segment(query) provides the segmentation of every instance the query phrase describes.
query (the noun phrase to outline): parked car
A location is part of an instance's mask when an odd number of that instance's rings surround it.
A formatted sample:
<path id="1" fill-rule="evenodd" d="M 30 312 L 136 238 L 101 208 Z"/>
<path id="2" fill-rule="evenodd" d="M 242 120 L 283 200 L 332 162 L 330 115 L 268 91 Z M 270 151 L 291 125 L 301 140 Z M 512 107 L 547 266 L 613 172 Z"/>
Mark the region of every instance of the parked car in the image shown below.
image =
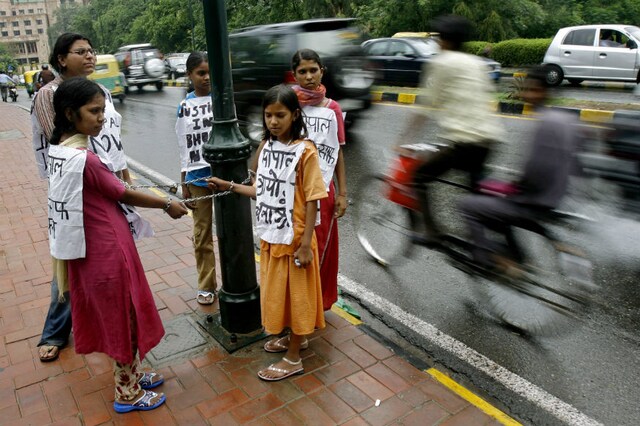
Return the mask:
<path id="1" fill-rule="evenodd" d="M 97 55 L 95 70 L 88 78 L 101 84 L 109 90 L 113 98 L 119 99 L 120 103 L 123 103 L 125 99 L 125 91 L 126 83 L 124 74 L 120 72 L 117 60 L 114 55 Z"/>
<path id="2" fill-rule="evenodd" d="M 386 85 L 411 86 L 419 86 L 423 65 L 429 61 L 441 51 L 435 33 L 409 33 L 412 34 L 427 34 L 426 36 L 402 37 L 382 38 L 365 41 L 362 45 L 371 68 L 376 72 L 376 83 Z M 493 81 L 498 82 L 501 75 L 501 65 L 489 58 L 480 57 L 487 63 L 489 75 Z"/>
<path id="3" fill-rule="evenodd" d="M 170 79 L 174 80 L 178 78 L 186 76 L 186 62 L 188 55 L 186 57 L 181 54 L 180 56 L 169 56 L 165 59 L 165 63 L 166 73 Z"/>
<path id="4" fill-rule="evenodd" d="M 149 43 L 121 46 L 115 54 L 120 67 L 120 70 L 124 73 L 127 84 L 125 91 L 127 94 L 130 86 L 136 86 L 140 91 L 146 84 L 153 84 L 159 91 L 163 89 L 163 80 L 165 73 L 165 66 L 162 53 Z"/>
<path id="5" fill-rule="evenodd" d="M 568 27 L 560 29 L 553 39 L 544 57 L 543 64 L 547 70 L 547 83 L 551 85 L 558 85 L 565 79 L 575 86 L 585 80 L 603 80 L 640 82 L 640 51 L 638 47 L 640 43 L 640 28 L 629 25 L 618 25 L 602 24 Z"/>
<path id="6" fill-rule="evenodd" d="M 236 109 L 242 129 L 253 144 L 259 143 L 262 135 L 262 122 L 261 103 L 264 93 L 272 86 L 282 83 L 296 83 L 290 65 L 292 56 L 298 49 L 309 48 L 318 52 L 326 69 L 322 80 L 327 90 L 327 96 L 339 102 L 346 115 L 345 120 L 347 127 L 357 118 L 358 114 L 371 106 L 370 88 L 373 82 L 373 74 L 364 68 L 365 60 L 360 47 L 362 36 L 353 19 L 342 19 L 318 19 L 250 27 L 235 31 L 229 34 Z"/>

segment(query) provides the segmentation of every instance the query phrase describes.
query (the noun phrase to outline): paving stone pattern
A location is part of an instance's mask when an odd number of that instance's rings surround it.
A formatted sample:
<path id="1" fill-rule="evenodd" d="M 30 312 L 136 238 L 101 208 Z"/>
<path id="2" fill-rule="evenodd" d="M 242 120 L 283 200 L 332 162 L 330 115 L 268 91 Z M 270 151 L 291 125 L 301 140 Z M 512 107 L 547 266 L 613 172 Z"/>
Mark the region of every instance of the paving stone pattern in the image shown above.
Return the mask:
<path id="1" fill-rule="evenodd" d="M 116 414 L 112 407 L 114 396 L 111 361 L 104 354 L 76 355 L 72 343 L 61 351 L 59 360 L 49 363 L 39 362 L 36 348 L 50 300 L 51 265 L 48 250 L 46 219 L 46 183 L 38 178 L 31 150 L 29 114 L 10 104 L 0 104 L 0 238 L 0 424 L 5 425 L 238 425 L 377 425 L 394 424 L 417 425 L 484 425 L 497 423 L 356 327 L 331 312 L 327 314 L 327 327 L 311 336 L 309 349 L 303 352 L 305 373 L 285 381 L 270 383 L 259 380 L 255 372 L 278 359 L 278 355 L 264 353 L 261 341 L 230 355 L 216 345 L 194 357 L 177 361 L 161 368 L 167 382 L 157 389 L 167 394 L 167 404 L 153 411 Z M 143 209 L 142 214 L 152 223 L 157 235 L 137 245 L 161 317 L 166 323 L 179 316 L 217 311 L 217 304 L 207 307 L 199 306 L 195 300 L 197 278 L 190 237 L 191 223 L 189 218 L 173 221 L 159 210 Z"/>

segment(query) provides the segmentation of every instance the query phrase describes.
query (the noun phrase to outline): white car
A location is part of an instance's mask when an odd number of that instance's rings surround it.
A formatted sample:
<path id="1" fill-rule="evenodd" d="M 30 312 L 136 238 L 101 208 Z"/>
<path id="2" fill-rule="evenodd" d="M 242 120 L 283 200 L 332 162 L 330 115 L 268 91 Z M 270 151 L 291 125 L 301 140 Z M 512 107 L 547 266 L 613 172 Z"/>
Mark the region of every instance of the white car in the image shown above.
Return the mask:
<path id="1" fill-rule="evenodd" d="M 551 85 L 558 85 L 565 79 L 575 86 L 585 80 L 603 80 L 629 82 L 638 82 L 640 78 L 640 28 L 629 25 L 599 24 L 561 28 L 552 41 L 544 57 L 543 64 L 547 70 L 547 83 Z"/>

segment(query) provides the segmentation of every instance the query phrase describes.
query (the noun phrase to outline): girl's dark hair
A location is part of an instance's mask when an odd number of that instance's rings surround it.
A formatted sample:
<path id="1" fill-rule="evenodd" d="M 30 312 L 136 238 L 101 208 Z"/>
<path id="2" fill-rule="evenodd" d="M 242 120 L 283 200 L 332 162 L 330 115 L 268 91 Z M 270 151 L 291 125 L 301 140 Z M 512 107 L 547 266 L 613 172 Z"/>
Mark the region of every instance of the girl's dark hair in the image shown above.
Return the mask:
<path id="1" fill-rule="evenodd" d="M 208 57 L 206 53 L 202 52 L 192 52 L 188 57 L 186 63 L 186 69 L 187 73 L 192 72 L 196 68 L 203 62 L 208 61 Z"/>
<path id="2" fill-rule="evenodd" d="M 324 68 L 322 62 L 318 53 L 313 50 L 309 49 L 301 49 L 296 51 L 293 56 L 291 62 L 291 68 L 294 72 L 299 65 L 302 60 L 309 60 L 317 62 L 320 68 Z"/>
<path id="3" fill-rule="evenodd" d="M 461 16 L 453 15 L 446 15 L 435 18 L 432 23 L 432 27 L 439 33 L 439 37 L 444 41 L 450 42 L 454 50 L 460 50 L 465 42 L 469 41 L 473 30 L 473 25 L 469 20 Z"/>
<path id="4" fill-rule="evenodd" d="M 62 135 L 66 132 L 74 130 L 75 126 L 73 122 L 67 118 L 66 111 L 71 110 L 72 114 L 77 114 L 80 108 L 88 103 L 98 94 L 104 95 L 102 88 L 96 83 L 84 77 L 74 77 L 65 80 L 57 89 L 54 94 L 53 103 L 55 115 L 54 122 L 54 129 L 49 143 L 52 145 L 58 145 Z"/>
<path id="5" fill-rule="evenodd" d="M 268 129 L 264 116 L 264 112 L 267 106 L 277 103 L 280 103 L 293 113 L 298 112 L 298 116 L 292 124 L 290 134 L 293 140 L 301 138 L 306 138 L 308 134 L 302 115 L 302 111 L 296 93 L 288 86 L 284 84 L 271 87 L 265 94 L 262 102 L 263 120 L 263 139 L 267 140 L 271 139 L 271 135 Z"/>
<path id="6" fill-rule="evenodd" d="M 64 56 L 68 54 L 71 47 L 75 41 L 80 40 L 84 40 L 88 42 L 91 47 L 93 47 L 91 42 L 88 38 L 76 33 L 64 33 L 58 37 L 55 44 L 50 57 L 49 62 L 58 73 L 63 73 L 65 68 L 59 63 L 58 56 L 60 55 Z"/>

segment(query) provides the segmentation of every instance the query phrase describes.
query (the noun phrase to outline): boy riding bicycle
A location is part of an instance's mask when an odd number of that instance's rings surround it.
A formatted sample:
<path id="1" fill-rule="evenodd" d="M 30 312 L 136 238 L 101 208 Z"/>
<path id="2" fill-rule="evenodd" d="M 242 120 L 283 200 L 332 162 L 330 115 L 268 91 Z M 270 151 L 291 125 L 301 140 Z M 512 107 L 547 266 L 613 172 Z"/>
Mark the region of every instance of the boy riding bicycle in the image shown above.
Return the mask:
<path id="1" fill-rule="evenodd" d="M 475 188 L 477 181 L 482 178 L 484 163 L 500 131 L 494 112 L 491 107 L 493 85 L 488 75 L 485 63 L 480 58 L 461 52 L 462 44 L 468 40 L 472 31 L 471 23 L 463 17 L 450 15 L 438 18 L 433 23 L 434 29 L 440 33 L 439 40 L 442 52 L 434 57 L 424 68 L 421 86 L 423 90 L 419 99 L 421 104 L 426 107 L 422 113 L 414 115 L 402 137 L 402 142 L 419 138 L 418 132 L 424 125 L 428 118 L 433 118 L 439 126 L 440 130 L 439 138 L 446 144 L 436 152 L 426 151 L 413 177 L 424 220 L 425 234 L 413 236 L 414 242 L 429 245 L 437 244 L 439 240 L 439 233 L 432 217 L 426 184 L 453 168 L 468 171 L 471 187 Z"/>

